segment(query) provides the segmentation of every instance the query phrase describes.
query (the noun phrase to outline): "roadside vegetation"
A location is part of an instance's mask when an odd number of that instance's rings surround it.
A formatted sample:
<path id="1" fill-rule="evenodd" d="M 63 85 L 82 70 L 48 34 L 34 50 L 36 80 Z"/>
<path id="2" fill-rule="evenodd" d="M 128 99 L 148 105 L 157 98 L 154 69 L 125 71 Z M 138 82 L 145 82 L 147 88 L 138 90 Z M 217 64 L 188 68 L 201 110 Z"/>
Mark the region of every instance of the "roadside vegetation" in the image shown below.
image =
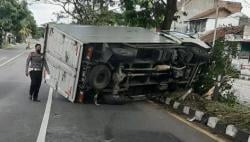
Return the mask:
<path id="1" fill-rule="evenodd" d="M 231 63 L 232 57 L 236 56 L 237 46 L 236 44 L 225 41 L 222 39 L 218 39 L 220 40 L 217 40 L 214 47 L 212 48 L 211 53 L 211 58 L 210 62 L 207 66 L 203 66 L 201 70 L 201 74 L 199 76 L 199 81 L 194 84 L 194 87 L 195 91 L 203 94 L 205 93 L 214 86 L 218 83 L 218 77 L 220 78 L 219 82 L 222 84 L 220 88 L 221 93 L 223 93 L 226 95 L 231 95 L 231 93 L 233 93 L 231 89 L 232 85 L 233 78 L 238 78 L 239 76 L 239 72 L 233 67 Z M 220 98 L 221 97 L 217 98 L 220 99 Z"/>
<path id="2" fill-rule="evenodd" d="M 165 95 L 168 97 L 172 98 L 173 100 L 181 102 L 183 105 L 188 106 L 196 110 L 201 110 L 199 111 L 207 112 L 209 115 L 218 117 L 221 121 L 227 124 L 232 124 L 239 128 L 250 132 L 250 107 L 241 104 L 236 102 L 232 104 L 231 101 L 229 104 L 226 100 L 225 102 L 221 101 L 208 100 L 205 96 L 201 96 L 200 94 L 192 93 L 187 96 L 184 101 L 180 98 L 187 92 L 184 90 L 178 90 L 180 91 L 169 93 L 168 91 Z"/>
<path id="3" fill-rule="evenodd" d="M 199 80 L 194 84 L 194 91 L 199 94 L 201 95 L 206 94 L 211 99 L 215 101 L 226 103 L 229 105 L 233 105 L 237 103 L 238 103 L 236 96 L 234 94 L 234 90 L 232 89 L 233 81 L 234 83 L 234 78 L 239 78 L 239 71 L 238 71 L 233 67 L 231 63 L 232 57 L 236 56 L 237 45 L 233 43 L 222 40 L 224 39 L 220 39 L 216 41 L 215 45 L 212 49 L 211 54 L 211 60 L 209 64 L 205 66 L 202 67 L 201 72 L 199 76 Z"/>
<path id="4" fill-rule="evenodd" d="M 29 36 L 35 36 L 37 33 L 37 28 L 35 20 L 32 14 L 28 9 L 28 5 L 26 1 L 8 0 L 0 0 L 0 37 L 5 37 L 5 40 L 4 38 L 0 38 L 0 48 L 4 46 L 8 46 L 9 40 L 7 39 L 6 41 L 6 38 L 11 38 L 15 42 L 23 42 Z M 10 37 L 7 37 L 7 33 L 9 33 Z"/>
<path id="5" fill-rule="evenodd" d="M 176 92 L 166 92 L 165 96 L 172 98 L 172 99 L 180 102 L 185 105 L 189 106 L 192 108 L 206 112 L 211 115 L 217 117 L 225 123 L 234 125 L 237 127 L 250 132 L 250 107 L 239 103 L 237 98 L 234 94 L 234 90 L 232 89 L 232 85 L 234 78 L 239 78 L 239 72 L 232 67 L 231 62 L 231 58 L 236 56 L 237 51 L 236 50 L 236 44 L 234 43 L 227 42 L 222 39 L 216 41 L 215 47 L 212 50 L 211 62 L 207 66 L 203 66 L 201 73 L 199 77 L 199 81 L 194 84 L 194 93 L 191 93 L 183 99 L 184 94 L 186 94 L 187 90 L 180 90 Z M 220 77 L 220 81 L 218 81 L 218 76 L 222 76 Z"/>

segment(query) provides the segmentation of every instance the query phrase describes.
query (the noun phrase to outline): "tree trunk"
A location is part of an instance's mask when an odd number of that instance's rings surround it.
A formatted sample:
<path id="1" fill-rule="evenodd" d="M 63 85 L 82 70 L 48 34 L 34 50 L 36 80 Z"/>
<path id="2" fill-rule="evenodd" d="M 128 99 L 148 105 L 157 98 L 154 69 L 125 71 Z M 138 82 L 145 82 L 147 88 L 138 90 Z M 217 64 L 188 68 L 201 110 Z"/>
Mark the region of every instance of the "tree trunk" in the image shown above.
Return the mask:
<path id="1" fill-rule="evenodd" d="M 221 75 L 218 75 L 217 80 L 214 91 L 212 99 L 215 101 L 218 101 L 219 100 L 220 92 L 219 92 L 221 85 L 223 79 L 222 79 Z"/>
<path id="2" fill-rule="evenodd" d="M 175 14 L 177 11 L 177 0 L 167 0 L 167 3 L 165 13 L 164 19 L 160 26 L 161 30 L 170 30 L 172 22 L 174 19 Z"/>
<path id="3" fill-rule="evenodd" d="M 170 30 L 172 22 L 173 17 L 172 19 L 171 15 L 165 15 L 164 20 L 161 24 L 160 26 L 160 30 Z"/>

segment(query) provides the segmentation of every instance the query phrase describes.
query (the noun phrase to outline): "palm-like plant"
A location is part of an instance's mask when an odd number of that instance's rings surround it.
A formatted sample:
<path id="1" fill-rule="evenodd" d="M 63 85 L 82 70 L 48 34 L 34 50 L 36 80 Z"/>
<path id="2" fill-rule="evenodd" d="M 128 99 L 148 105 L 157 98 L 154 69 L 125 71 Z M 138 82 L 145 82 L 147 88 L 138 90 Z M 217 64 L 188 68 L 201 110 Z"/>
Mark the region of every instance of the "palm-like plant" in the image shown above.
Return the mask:
<path id="1" fill-rule="evenodd" d="M 30 34 L 31 36 L 32 30 L 27 27 L 29 26 L 23 26 L 19 32 L 19 33 L 22 37 L 23 40 L 26 41 L 26 39 Z"/>

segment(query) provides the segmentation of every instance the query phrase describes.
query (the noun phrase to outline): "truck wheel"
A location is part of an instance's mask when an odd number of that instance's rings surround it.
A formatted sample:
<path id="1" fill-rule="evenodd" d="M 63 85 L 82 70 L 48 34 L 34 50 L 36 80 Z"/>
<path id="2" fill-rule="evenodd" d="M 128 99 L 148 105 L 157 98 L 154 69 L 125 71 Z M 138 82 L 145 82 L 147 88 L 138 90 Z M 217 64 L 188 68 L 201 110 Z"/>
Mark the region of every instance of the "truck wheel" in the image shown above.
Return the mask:
<path id="1" fill-rule="evenodd" d="M 101 90 L 105 88 L 110 83 L 111 77 L 111 72 L 109 68 L 105 65 L 98 65 L 94 67 L 93 67 L 90 72 L 88 76 L 88 81 L 91 87 L 95 88 L 93 89 Z"/>

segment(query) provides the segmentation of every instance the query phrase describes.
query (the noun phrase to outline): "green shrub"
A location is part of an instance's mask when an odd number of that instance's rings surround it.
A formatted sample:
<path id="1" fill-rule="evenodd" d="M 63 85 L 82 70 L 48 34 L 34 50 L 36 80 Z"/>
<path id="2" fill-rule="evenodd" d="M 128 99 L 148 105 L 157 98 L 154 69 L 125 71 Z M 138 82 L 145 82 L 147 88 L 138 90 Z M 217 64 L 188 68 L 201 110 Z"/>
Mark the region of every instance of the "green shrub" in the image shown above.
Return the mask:
<path id="1" fill-rule="evenodd" d="M 236 78 L 239 76 L 239 72 L 235 69 L 233 67 L 231 64 L 231 57 L 236 55 L 235 50 L 233 49 L 237 48 L 235 44 L 229 43 L 221 39 L 216 41 L 215 45 L 212 49 L 212 51 L 211 60 L 209 64 L 204 66 L 201 68 L 201 72 L 199 76 L 199 80 L 194 84 L 194 88 L 195 92 L 199 94 L 203 94 L 205 93 L 211 88 L 216 85 L 217 79 L 219 75 L 222 76 L 222 80 L 220 88 L 220 94 L 219 101 L 228 101 L 230 105 L 231 104 L 236 102 L 236 97 L 234 97 L 232 90 L 232 83 L 231 78 Z M 226 48 L 231 50 L 225 50 Z"/>

